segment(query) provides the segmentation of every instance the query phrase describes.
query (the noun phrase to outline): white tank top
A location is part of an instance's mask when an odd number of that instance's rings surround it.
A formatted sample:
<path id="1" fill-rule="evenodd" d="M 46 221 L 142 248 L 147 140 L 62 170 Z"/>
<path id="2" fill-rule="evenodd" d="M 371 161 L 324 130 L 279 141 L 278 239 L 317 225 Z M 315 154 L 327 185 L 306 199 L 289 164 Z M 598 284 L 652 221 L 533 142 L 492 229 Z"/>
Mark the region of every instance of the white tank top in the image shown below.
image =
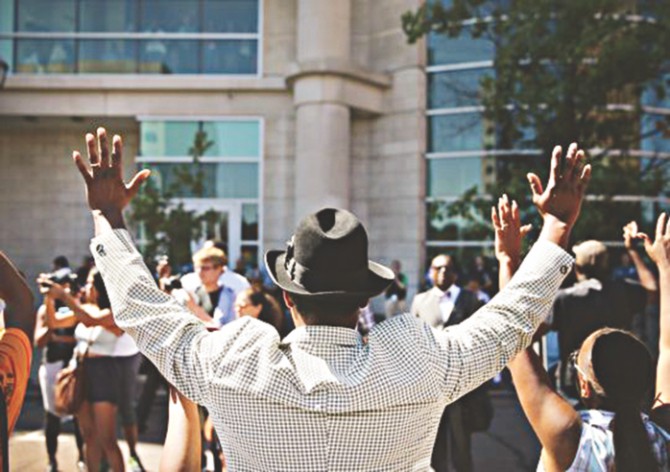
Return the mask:
<path id="1" fill-rule="evenodd" d="M 104 356 L 111 356 L 113 355 L 118 338 L 115 334 L 101 326 L 87 327 L 80 322 L 75 329 L 75 337 L 77 341 L 77 351 L 81 353 L 85 352 L 87 346 L 90 341 L 89 353 Z"/>

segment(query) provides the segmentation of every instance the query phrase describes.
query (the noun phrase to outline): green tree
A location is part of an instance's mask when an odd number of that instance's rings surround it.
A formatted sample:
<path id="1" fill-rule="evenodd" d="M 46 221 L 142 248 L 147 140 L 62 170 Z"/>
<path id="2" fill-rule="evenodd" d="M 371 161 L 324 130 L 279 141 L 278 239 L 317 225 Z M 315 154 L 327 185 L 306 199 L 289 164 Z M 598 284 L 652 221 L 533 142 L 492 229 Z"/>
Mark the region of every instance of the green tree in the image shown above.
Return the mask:
<path id="1" fill-rule="evenodd" d="M 586 205 L 574 234 L 575 238 L 619 239 L 623 223 L 640 216 L 641 204 L 626 196 L 636 195 L 659 196 L 667 192 L 665 166 L 667 160 L 654 155 L 641 159 L 630 154 L 646 139 L 664 140 L 668 150 L 668 120 L 650 115 L 642 105 L 664 102 L 669 107 L 666 97 L 670 67 L 670 2 L 648 0 L 626 9 L 633 2 L 621 0 L 515 0 L 508 1 L 454 0 L 450 2 L 427 2 L 415 11 L 405 13 L 402 18 L 403 28 L 410 43 L 429 33 L 454 37 L 462 35 L 488 39 L 494 46 L 493 69 L 495 77 L 486 76 L 481 79 L 478 93 L 489 142 L 498 150 L 537 150 L 536 157 L 523 153 L 495 160 L 496 179 L 483 192 L 496 197 L 504 192 L 517 199 L 528 198 L 525 173 L 545 170 L 553 145 L 577 141 L 581 147 L 592 150 L 590 158 L 596 165 L 589 193 L 594 201 Z M 446 211 L 471 221 L 474 234 L 485 233 L 491 200 L 471 190 Z M 438 201 L 429 212 L 445 212 L 445 205 Z M 532 219 L 528 212 L 523 218 Z"/>
<path id="2" fill-rule="evenodd" d="M 212 219 L 211 210 L 203 215 L 186 209 L 183 203 L 178 201 L 178 197 L 186 196 L 200 198 L 205 197 L 205 170 L 200 159 L 214 143 L 208 139 L 206 131 L 200 130 L 195 134 L 193 145 L 188 151 L 194 160 L 190 163 L 173 167 L 171 181 L 166 188 L 159 188 L 155 180 L 150 178 L 136 198 L 132 201 L 131 220 L 136 226 L 141 225 L 143 229 L 142 253 L 148 261 L 159 255 L 168 255 L 172 265 L 176 268 L 191 261 L 190 242 L 203 236 L 201 221 Z"/>

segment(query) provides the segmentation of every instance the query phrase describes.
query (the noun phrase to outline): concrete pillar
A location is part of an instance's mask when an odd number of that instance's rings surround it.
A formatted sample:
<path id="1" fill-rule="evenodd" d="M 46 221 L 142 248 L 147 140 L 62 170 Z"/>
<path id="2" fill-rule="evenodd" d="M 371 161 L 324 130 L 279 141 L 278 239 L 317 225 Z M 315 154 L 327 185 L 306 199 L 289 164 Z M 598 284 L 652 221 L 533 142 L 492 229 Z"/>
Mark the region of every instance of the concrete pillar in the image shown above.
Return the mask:
<path id="1" fill-rule="evenodd" d="M 350 207 L 350 111 L 348 107 L 322 91 L 330 89 L 335 81 L 337 89 L 341 79 L 332 76 L 327 69 L 315 76 L 298 77 L 294 83 L 296 112 L 295 205 L 295 219 L 300 220 L 307 214 L 325 206 Z M 297 55 L 299 64 L 316 60 L 335 59 L 345 63 L 349 59 L 351 36 L 350 31 L 351 5 L 350 0 L 300 0 L 298 6 L 298 22 Z"/>
<path id="2" fill-rule="evenodd" d="M 344 105 L 333 103 L 322 103 L 311 105 L 301 105 L 297 111 L 297 118 L 295 192 L 295 216 L 299 220 L 309 213 L 326 206 L 350 208 L 350 109 Z"/>

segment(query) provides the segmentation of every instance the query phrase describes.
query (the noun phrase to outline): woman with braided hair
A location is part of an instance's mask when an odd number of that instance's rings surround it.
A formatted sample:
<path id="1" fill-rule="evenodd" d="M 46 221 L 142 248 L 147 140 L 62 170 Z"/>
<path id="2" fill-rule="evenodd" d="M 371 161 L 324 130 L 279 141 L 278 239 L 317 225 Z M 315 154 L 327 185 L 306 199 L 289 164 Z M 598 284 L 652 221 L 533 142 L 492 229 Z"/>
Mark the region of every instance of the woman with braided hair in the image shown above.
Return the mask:
<path id="1" fill-rule="evenodd" d="M 554 390 L 538 356 L 531 348 L 522 352 L 510 362 L 509 366 L 522 407 L 543 447 L 538 471 L 596 471 L 637 472 L 670 471 L 670 422 L 664 404 L 670 397 L 670 226 L 666 225 L 667 219 L 663 213 L 658 221 L 656 238 L 653 242 L 634 227 L 634 237 L 644 239 L 648 255 L 659 266 L 661 285 L 661 331 L 660 356 L 657 373 L 656 399 L 662 403 L 652 410 L 651 418 L 642 412 L 642 406 L 653 388 L 654 367 L 651 356 L 647 349 L 633 334 L 626 331 L 608 328 L 601 329 L 591 334 L 571 357 L 576 372 L 581 400 L 587 409 L 579 412 Z M 496 253 L 500 266 L 500 284 L 501 288 L 509 281 L 519 264 L 521 240 L 529 228 L 521 227 L 518 206 L 504 196 L 499 200 L 498 209 L 492 208 L 492 219 L 496 234 Z"/>

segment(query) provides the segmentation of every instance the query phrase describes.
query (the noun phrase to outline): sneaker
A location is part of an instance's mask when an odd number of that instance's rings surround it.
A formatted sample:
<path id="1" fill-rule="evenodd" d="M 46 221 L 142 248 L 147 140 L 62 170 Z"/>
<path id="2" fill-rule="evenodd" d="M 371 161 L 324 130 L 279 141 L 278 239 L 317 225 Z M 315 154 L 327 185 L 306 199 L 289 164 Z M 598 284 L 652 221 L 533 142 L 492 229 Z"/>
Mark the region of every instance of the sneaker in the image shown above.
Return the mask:
<path id="1" fill-rule="evenodd" d="M 126 464 L 127 465 L 127 469 L 131 472 L 146 472 L 138 456 L 130 456 Z"/>
<path id="2" fill-rule="evenodd" d="M 83 460 L 79 460 L 77 463 L 76 468 L 77 466 L 77 472 L 87 472 L 88 470 L 84 461 Z"/>

